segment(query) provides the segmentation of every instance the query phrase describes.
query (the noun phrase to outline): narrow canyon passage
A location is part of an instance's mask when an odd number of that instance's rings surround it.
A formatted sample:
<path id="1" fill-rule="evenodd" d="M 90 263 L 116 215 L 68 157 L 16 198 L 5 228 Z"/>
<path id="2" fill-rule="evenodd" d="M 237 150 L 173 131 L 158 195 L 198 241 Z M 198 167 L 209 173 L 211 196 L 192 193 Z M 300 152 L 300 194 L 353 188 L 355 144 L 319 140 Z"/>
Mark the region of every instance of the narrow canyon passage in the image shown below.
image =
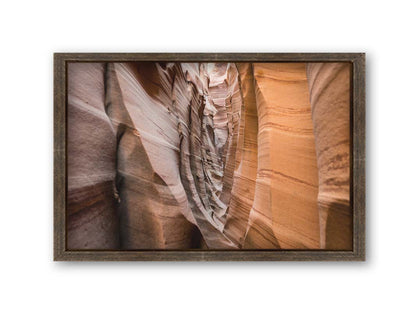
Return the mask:
<path id="1" fill-rule="evenodd" d="M 220 249 L 309 249 L 320 248 L 351 249 L 351 209 L 349 203 L 349 64 L 261 63 L 173 63 L 133 62 L 128 63 L 70 63 L 68 67 L 68 196 L 67 218 L 69 249 L 188 249 L 197 248 Z M 341 189 L 333 187 L 342 183 Z"/>

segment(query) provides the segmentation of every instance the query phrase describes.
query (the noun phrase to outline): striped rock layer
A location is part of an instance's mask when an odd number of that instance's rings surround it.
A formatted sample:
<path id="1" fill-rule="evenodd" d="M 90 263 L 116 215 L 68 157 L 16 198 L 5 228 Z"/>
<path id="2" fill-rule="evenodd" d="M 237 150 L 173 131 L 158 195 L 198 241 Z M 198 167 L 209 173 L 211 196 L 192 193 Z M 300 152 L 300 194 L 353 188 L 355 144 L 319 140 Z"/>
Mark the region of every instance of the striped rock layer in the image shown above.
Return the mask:
<path id="1" fill-rule="evenodd" d="M 129 63 L 69 63 L 68 68 L 68 191 L 67 202 L 67 248 L 72 249 L 221 249 L 351 249 L 351 223 L 352 213 L 349 202 L 349 93 L 350 67 L 340 63 L 173 63 L 133 62 Z"/>

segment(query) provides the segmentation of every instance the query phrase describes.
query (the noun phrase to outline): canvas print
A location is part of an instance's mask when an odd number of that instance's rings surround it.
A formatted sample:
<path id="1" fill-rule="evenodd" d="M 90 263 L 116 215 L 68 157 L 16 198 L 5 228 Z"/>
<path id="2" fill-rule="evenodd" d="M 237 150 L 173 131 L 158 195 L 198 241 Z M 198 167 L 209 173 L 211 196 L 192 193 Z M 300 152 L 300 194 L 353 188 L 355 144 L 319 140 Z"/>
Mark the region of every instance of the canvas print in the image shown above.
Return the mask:
<path id="1" fill-rule="evenodd" d="M 351 64 L 347 62 L 306 63 L 296 62 L 241 63 L 127 62 L 68 62 L 67 67 L 67 175 L 66 242 L 68 250 L 257 250 L 352 250 L 352 210 L 350 200 L 350 130 Z"/>

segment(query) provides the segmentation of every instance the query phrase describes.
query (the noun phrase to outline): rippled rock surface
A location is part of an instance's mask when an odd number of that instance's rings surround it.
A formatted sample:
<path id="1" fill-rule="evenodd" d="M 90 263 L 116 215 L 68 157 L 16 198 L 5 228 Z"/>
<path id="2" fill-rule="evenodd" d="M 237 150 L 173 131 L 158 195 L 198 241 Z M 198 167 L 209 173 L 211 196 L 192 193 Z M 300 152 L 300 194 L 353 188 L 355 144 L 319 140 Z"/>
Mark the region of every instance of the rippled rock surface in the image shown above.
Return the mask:
<path id="1" fill-rule="evenodd" d="M 293 63 L 172 63 L 134 62 L 130 63 L 72 63 L 68 65 L 68 205 L 67 209 L 68 249 L 189 249 L 193 248 L 224 249 L 309 249 L 318 248 L 351 249 L 351 211 L 349 203 L 349 66 L 335 63 L 317 64 Z"/>

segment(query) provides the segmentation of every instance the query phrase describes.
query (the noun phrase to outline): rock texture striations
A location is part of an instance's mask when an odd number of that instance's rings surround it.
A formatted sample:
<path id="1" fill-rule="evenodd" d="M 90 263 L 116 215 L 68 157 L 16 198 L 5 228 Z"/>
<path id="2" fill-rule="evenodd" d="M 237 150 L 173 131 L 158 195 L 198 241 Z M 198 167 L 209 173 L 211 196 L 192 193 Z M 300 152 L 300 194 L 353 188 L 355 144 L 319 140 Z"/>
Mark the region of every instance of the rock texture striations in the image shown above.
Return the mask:
<path id="1" fill-rule="evenodd" d="M 134 62 L 130 63 L 69 63 L 68 68 L 68 171 L 67 248 L 72 249 L 184 249 L 198 248 L 221 249 L 315 249 L 351 249 L 351 209 L 349 203 L 349 66 L 337 63 L 315 64 L 293 63 L 175 63 Z"/>
<path id="2" fill-rule="evenodd" d="M 319 194 L 318 198 L 320 225 L 320 247 L 328 249 L 339 249 L 352 250 L 352 210 L 350 204 L 350 124 L 349 120 L 350 108 L 350 79 L 351 65 L 347 63 L 312 63 L 307 65 L 307 73 L 312 109 L 312 114 L 317 154 L 317 162 L 319 170 Z"/>
<path id="3" fill-rule="evenodd" d="M 267 63 L 263 64 L 255 63 L 253 67 L 258 115 L 258 162 L 255 198 L 248 225 L 245 247 L 260 248 L 259 241 L 265 241 L 260 245 L 266 245 L 271 248 L 297 249 L 306 248 L 310 249 L 319 247 L 319 231 L 317 201 L 318 187 L 318 178 L 311 112 L 306 74 L 305 63 Z"/>

